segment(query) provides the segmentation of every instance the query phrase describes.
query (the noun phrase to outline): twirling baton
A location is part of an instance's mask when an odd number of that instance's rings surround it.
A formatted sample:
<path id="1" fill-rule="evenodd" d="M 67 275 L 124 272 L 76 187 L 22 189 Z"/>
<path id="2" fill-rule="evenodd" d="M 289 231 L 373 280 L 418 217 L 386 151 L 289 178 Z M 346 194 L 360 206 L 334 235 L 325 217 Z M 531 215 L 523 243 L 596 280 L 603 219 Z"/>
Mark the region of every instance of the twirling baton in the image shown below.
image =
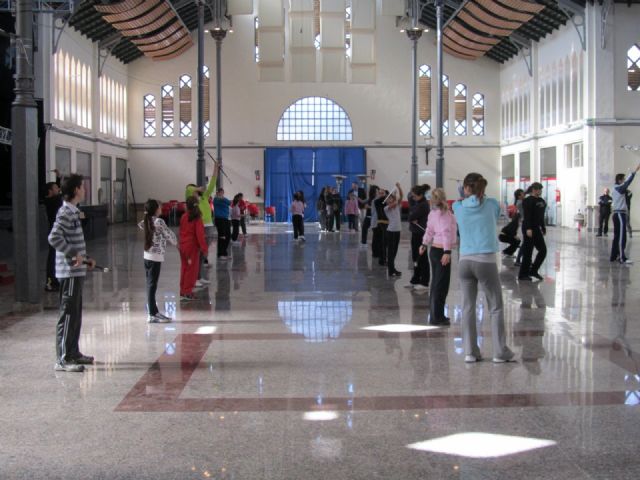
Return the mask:
<path id="1" fill-rule="evenodd" d="M 231 185 L 232 183 L 232 182 L 221 166 L 220 167 L 218 161 L 214 159 L 214 158 L 209 152 L 205 150 L 205 151 L 207 154 L 216 165 L 218 165 L 219 170 L 229 182 Z"/>
<path id="2" fill-rule="evenodd" d="M 395 185 L 393 190 L 390 191 L 390 192 L 383 202 L 383 203 L 387 203 L 386 202 L 391 195 L 397 190 L 397 185 Z M 402 178 L 396 183 L 401 183 L 409 173 L 407 169 L 404 174 Z"/>

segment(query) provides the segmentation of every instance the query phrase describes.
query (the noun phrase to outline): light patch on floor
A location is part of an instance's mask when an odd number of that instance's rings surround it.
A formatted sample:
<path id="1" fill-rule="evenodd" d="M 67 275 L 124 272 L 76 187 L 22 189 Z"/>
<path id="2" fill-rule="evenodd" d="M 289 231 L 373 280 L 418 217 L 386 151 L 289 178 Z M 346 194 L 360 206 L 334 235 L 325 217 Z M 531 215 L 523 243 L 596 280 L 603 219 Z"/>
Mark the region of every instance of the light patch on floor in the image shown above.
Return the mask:
<path id="1" fill-rule="evenodd" d="M 542 439 L 477 432 L 467 432 L 406 445 L 407 448 L 429 452 L 460 456 L 472 458 L 496 458 L 555 445 L 555 441 Z"/>

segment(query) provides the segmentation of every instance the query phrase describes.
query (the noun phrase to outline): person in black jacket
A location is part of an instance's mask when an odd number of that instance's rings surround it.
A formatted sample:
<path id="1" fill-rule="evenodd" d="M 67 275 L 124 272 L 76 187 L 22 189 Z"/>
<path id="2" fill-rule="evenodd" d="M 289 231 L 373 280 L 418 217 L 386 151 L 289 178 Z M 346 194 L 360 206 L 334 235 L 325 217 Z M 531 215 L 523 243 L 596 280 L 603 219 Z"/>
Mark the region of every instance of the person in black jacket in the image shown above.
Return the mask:
<path id="1" fill-rule="evenodd" d="M 428 255 L 420 255 L 419 251 L 426 228 L 427 220 L 430 209 L 429 203 L 425 197 L 426 192 L 431 188 L 427 185 L 416 185 L 411 189 L 410 202 L 411 206 L 408 220 L 411 233 L 411 251 L 414 269 L 413 274 L 409 284 L 419 290 L 425 290 L 428 288 L 430 279 L 430 268 Z"/>
<path id="2" fill-rule="evenodd" d="M 375 238 L 374 238 L 377 248 L 374 249 L 374 255 L 378 253 L 378 261 L 379 265 L 384 266 L 388 265 L 386 255 L 387 251 L 386 238 L 386 234 L 389 223 L 388 218 L 384 210 L 385 200 L 389 192 L 382 189 L 378 191 L 378 196 L 373 203 L 373 208 L 375 209 L 377 217 L 377 226 L 374 232 Z"/>
<path id="3" fill-rule="evenodd" d="M 545 220 L 546 202 L 541 196 L 543 186 L 538 182 L 533 182 L 526 193 L 531 193 L 523 202 L 523 210 L 524 214 L 523 223 L 523 230 L 525 233 L 523 247 L 523 256 L 518 278 L 519 280 L 530 281 L 532 277 L 542 281 L 543 278 L 538 271 L 546 256 L 546 244 L 544 238 L 546 234 Z M 537 251 L 537 255 L 533 264 L 531 263 L 534 246 Z"/>
<path id="4" fill-rule="evenodd" d="M 510 245 L 501 252 L 508 257 L 512 257 L 514 253 L 520 245 L 521 241 L 517 236 L 519 227 L 519 214 L 515 211 L 511 220 L 506 226 L 502 228 L 499 238 L 500 242 L 507 243 Z"/>
<path id="5" fill-rule="evenodd" d="M 603 194 L 599 198 L 599 224 L 598 233 L 596 236 L 600 237 L 604 234 L 606 237 L 608 234 L 608 224 L 611 213 L 611 208 L 613 199 L 609 194 L 609 189 L 605 187 Z"/>
<path id="6" fill-rule="evenodd" d="M 336 231 L 339 232 L 341 225 L 341 218 L 343 206 L 343 201 L 337 188 L 332 189 L 333 192 L 331 198 L 332 205 L 333 209 L 333 216 L 335 220 Z"/>
<path id="7" fill-rule="evenodd" d="M 47 195 L 43 202 L 45 206 L 48 222 L 48 234 L 51 230 L 56 218 L 57 213 L 63 202 L 60 187 L 60 183 L 61 179 L 58 171 L 56 168 L 56 181 L 46 183 Z M 54 292 L 59 290 L 59 283 L 55 275 L 55 249 L 49 245 L 47 261 L 47 275 L 45 287 L 45 291 L 50 292 Z"/>

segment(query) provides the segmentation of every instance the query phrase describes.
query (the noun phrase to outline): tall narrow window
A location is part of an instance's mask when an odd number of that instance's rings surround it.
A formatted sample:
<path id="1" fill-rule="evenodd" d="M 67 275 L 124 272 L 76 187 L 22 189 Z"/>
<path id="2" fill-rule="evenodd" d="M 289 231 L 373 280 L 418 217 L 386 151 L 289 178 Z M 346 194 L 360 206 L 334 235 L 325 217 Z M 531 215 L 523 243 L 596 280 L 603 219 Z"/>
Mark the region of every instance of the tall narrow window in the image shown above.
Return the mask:
<path id="1" fill-rule="evenodd" d="M 313 12 L 314 18 L 313 22 L 314 30 L 314 46 L 318 51 L 321 46 L 320 23 L 320 0 L 313 0 Z"/>
<path id="2" fill-rule="evenodd" d="M 420 135 L 430 137 L 431 135 L 432 116 L 431 111 L 431 69 L 429 65 L 422 65 L 419 69 L 418 77 L 419 100 L 419 124 L 418 126 Z"/>
<path id="3" fill-rule="evenodd" d="M 627 90 L 634 92 L 640 92 L 640 43 L 635 43 L 627 52 Z"/>
<path id="4" fill-rule="evenodd" d="M 466 108 L 467 102 L 467 87 L 463 84 L 457 84 L 454 91 L 455 99 L 454 98 L 455 106 L 455 118 L 454 131 L 455 135 L 461 136 L 467 134 Z"/>
<path id="5" fill-rule="evenodd" d="M 179 115 L 180 119 L 180 136 L 184 137 L 191 136 L 192 132 L 192 78 L 188 75 L 182 75 L 179 80 L 179 90 L 180 111 Z"/>
<path id="6" fill-rule="evenodd" d="M 442 129 L 443 135 L 449 135 L 449 79 L 448 75 L 442 74 L 442 102 L 443 106 L 442 111 Z"/>
<path id="7" fill-rule="evenodd" d="M 163 138 L 173 136 L 174 128 L 174 88 L 170 85 L 165 85 L 161 87 L 161 101 L 162 133 Z"/>
<path id="8" fill-rule="evenodd" d="M 352 9 L 351 0 L 347 0 L 345 10 L 345 44 L 346 56 L 349 60 L 351 57 L 351 42 L 352 36 L 351 32 L 352 24 Z"/>
<path id="9" fill-rule="evenodd" d="M 255 58 L 255 62 L 259 64 L 260 58 L 259 42 L 258 38 L 260 21 L 259 23 L 259 17 L 255 17 L 254 20 L 254 36 Z"/>
<path id="10" fill-rule="evenodd" d="M 484 95 L 480 93 L 475 93 L 472 98 L 472 134 L 477 136 L 481 136 L 485 134 L 484 119 Z"/>
<path id="11" fill-rule="evenodd" d="M 210 88 L 210 71 L 207 66 L 203 66 L 204 76 L 203 88 L 204 92 L 203 119 L 203 124 L 204 136 L 205 138 L 210 136 L 211 127 L 210 126 L 210 100 L 209 96 Z"/>
<path id="12" fill-rule="evenodd" d="M 155 96 L 151 94 L 148 94 L 144 96 L 143 104 L 144 106 L 144 137 L 156 137 L 156 103 Z"/>

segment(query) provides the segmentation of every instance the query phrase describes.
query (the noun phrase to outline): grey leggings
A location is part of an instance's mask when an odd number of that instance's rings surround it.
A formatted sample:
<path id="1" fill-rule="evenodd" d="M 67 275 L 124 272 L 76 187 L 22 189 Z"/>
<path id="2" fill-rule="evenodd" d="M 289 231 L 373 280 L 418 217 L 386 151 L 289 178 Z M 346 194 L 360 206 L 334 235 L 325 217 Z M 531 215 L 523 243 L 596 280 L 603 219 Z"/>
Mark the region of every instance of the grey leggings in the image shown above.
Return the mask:
<path id="1" fill-rule="evenodd" d="M 459 275 L 463 297 L 462 318 L 462 330 L 465 355 L 481 356 L 477 341 L 476 314 L 476 303 L 479 283 L 482 288 L 488 304 L 488 311 L 491 319 L 493 352 L 493 358 L 511 359 L 512 353 L 506 345 L 502 293 L 496 264 L 466 260 L 462 257 L 459 263 Z"/>

